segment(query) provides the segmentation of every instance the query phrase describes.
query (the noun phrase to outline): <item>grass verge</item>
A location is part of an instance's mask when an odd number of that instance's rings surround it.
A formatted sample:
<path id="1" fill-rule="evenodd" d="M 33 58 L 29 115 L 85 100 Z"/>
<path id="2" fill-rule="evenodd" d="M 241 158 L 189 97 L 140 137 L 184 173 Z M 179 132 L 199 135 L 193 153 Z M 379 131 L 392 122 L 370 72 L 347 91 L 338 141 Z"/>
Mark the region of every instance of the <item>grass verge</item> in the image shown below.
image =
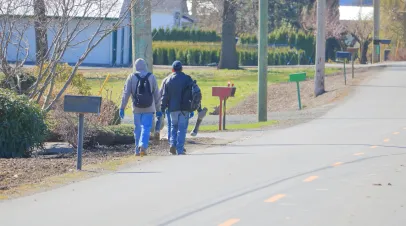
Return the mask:
<path id="1" fill-rule="evenodd" d="M 278 121 L 274 120 L 270 120 L 272 121 L 254 123 L 248 124 L 232 124 L 226 125 L 226 131 L 246 130 L 252 129 L 256 129 L 260 128 L 274 125 L 278 123 Z M 203 125 L 199 127 L 199 132 L 213 132 L 218 131 L 218 125 Z M 188 130 L 190 131 L 193 130 L 194 124 L 193 126 L 189 126 Z"/>
<path id="2" fill-rule="evenodd" d="M 257 82 L 258 72 L 256 69 L 226 70 L 219 70 L 212 68 L 205 69 L 186 70 L 184 71 L 197 81 L 202 91 L 203 98 L 202 103 L 203 106 L 208 108 L 211 113 L 212 109 L 220 104 L 218 97 L 212 97 L 212 86 L 226 86 L 229 80 L 238 88 L 234 97 L 229 99 L 227 103 L 229 108 L 235 106 L 241 101 L 252 94 L 257 92 L 258 88 Z M 131 73 L 131 69 L 115 70 L 110 73 L 107 68 L 106 70 L 99 71 L 85 70 L 81 71 L 87 79 L 88 82 L 91 87 L 92 94 L 97 95 L 107 75 L 110 74 L 110 78 L 104 88 L 102 93 L 103 97 L 108 97 L 120 105 L 122 90 L 126 79 L 129 73 Z M 279 68 L 268 70 L 267 76 L 269 84 L 281 83 L 289 81 L 289 73 L 306 72 L 309 79 L 314 78 L 314 69 L 308 68 Z M 170 71 L 163 69 L 155 69 L 154 72 L 158 79 L 159 86 L 161 85 L 162 79 L 170 73 Z M 342 69 L 332 68 L 326 68 L 326 74 L 331 74 L 337 72 Z M 131 114 L 131 104 L 127 104 L 126 114 Z"/>

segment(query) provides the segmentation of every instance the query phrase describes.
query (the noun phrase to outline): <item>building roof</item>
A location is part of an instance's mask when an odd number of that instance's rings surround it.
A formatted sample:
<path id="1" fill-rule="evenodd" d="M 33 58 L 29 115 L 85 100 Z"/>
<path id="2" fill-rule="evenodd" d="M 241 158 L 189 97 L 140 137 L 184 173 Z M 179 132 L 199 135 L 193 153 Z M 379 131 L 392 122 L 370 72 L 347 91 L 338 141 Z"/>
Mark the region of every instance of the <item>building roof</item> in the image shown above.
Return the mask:
<path id="1" fill-rule="evenodd" d="M 68 0 L 64 1 L 54 0 L 49 1 L 45 1 L 46 7 L 46 15 L 50 17 L 58 17 L 62 15 L 63 2 L 67 2 L 69 10 L 66 10 L 70 17 L 102 18 L 116 19 L 128 12 L 128 8 L 132 0 L 99 0 L 95 1 L 83 0 Z M 0 15 L 9 15 L 30 16 L 34 16 L 33 4 L 33 0 L 0 0 Z M 177 10 L 181 11 L 183 13 L 187 13 L 187 6 L 185 0 L 151 0 L 151 4 L 152 12 L 168 12 L 172 13 Z"/>
<path id="2" fill-rule="evenodd" d="M 46 9 L 46 15 L 50 17 L 61 17 L 65 13 L 69 17 L 94 18 L 118 18 L 120 15 L 121 8 L 124 0 L 100 0 L 96 1 L 82 0 L 70 0 L 62 1 L 55 0 L 51 1 L 45 1 Z M 11 1 L 7 0 L 0 0 L 0 15 L 4 15 L 25 16 L 29 17 L 34 15 L 34 11 L 33 0 L 15 0 Z"/>
<path id="3" fill-rule="evenodd" d="M 180 11 L 183 13 L 188 13 L 187 5 L 185 0 L 151 0 L 151 6 L 152 12 L 165 12 L 172 13 L 176 11 Z M 121 15 L 123 15 L 131 2 L 131 0 L 123 0 L 124 4 L 122 6 L 122 10 Z"/>

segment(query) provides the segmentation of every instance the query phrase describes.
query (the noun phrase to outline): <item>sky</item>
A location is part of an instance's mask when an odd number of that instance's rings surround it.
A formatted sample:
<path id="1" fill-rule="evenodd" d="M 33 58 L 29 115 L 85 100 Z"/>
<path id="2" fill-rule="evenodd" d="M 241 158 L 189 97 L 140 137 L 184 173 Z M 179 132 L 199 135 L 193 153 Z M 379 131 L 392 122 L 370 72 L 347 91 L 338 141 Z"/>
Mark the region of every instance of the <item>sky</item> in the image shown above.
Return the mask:
<path id="1" fill-rule="evenodd" d="M 361 19 L 366 20 L 372 20 L 373 16 L 373 8 L 372 6 L 373 0 L 340 0 L 340 8 L 339 6 L 340 14 L 340 20 L 359 20 L 361 15 Z M 190 10 L 191 8 L 191 1 L 189 0 L 187 1 L 188 7 Z M 361 4 L 361 2 L 363 7 L 359 7 Z"/>
<path id="2" fill-rule="evenodd" d="M 341 0 L 339 2 L 341 7 L 342 6 L 360 6 L 362 4 L 364 6 L 372 6 L 373 4 L 373 0 Z"/>

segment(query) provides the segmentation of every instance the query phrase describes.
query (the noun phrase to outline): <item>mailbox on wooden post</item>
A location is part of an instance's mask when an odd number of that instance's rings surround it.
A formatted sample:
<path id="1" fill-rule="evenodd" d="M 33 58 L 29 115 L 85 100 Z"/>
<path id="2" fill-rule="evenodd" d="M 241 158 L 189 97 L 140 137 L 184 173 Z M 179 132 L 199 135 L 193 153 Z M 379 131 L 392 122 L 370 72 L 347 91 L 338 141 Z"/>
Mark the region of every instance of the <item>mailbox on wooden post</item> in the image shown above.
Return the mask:
<path id="1" fill-rule="evenodd" d="M 354 68 L 355 70 L 354 66 L 355 56 L 356 54 L 355 53 L 360 49 L 358 48 L 353 47 L 349 47 L 348 46 L 347 51 L 351 53 L 352 69 L 352 78 L 354 78 Z"/>
<path id="2" fill-rule="evenodd" d="M 89 113 L 100 114 L 101 104 L 102 98 L 95 96 L 81 96 L 65 95 L 64 100 L 64 111 L 67 112 L 79 113 L 78 137 L 77 148 L 77 170 L 81 170 L 82 166 L 82 158 L 83 140 L 84 114 Z"/>
<path id="3" fill-rule="evenodd" d="M 291 82 L 296 82 L 297 86 L 297 92 L 298 98 L 299 110 L 303 109 L 302 108 L 301 102 L 300 89 L 299 82 L 301 81 L 305 81 L 306 79 L 306 73 L 296 73 L 294 74 L 290 74 L 289 77 Z"/>
<path id="4" fill-rule="evenodd" d="M 220 100 L 219 113 L 219 130 L 222 130 L 222 121 L 223 121 L 223 130 L 225 130 L 226 112 L 226 102 L 229 96 L 230 97 L 234 97 L 236 91 L 236 87 L 232 86 L 234 87 L 212 87 L 212 96 L 218 96 Z M 224 113 L 223 120 L 222 120 L 223 110 L 224 110 Z M 223 100 L 224 102 L 224 109 L 223 108 Z"/>
<path id="5" fill-rule="evenodd" d="M 346 72 L 346 61 L 351 59 L 351 54 L 350 52 L 338 51 L 337 50 L 336 55 L 337 61 L 340 62 L 339 59 L 342 59 L 343 60 L 344 70 L 344 80 L 346 86 L 346 79 L 347 81 Z"/>

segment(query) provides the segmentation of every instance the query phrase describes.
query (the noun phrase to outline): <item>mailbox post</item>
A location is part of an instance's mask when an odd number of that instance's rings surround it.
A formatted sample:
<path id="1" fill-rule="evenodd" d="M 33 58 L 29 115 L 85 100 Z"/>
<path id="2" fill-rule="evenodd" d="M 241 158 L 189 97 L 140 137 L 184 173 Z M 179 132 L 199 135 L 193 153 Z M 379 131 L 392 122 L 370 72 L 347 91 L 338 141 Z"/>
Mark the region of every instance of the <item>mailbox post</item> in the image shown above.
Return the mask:
<path id="1" fill-rule="evenodd" d="M 354 78 L 354 69 L 355 53 L 360 49 L 358 48 L 353 47 L 349 47 L 348 46 L 347 51 L 351 53 L 352 69 L 352 78 Z"/>
<path id="2" fill-rule="evenodd" d="M 222 130 L 222 121 L 223 123 L 223 130 L 225 130 L 226 112 L 226 100 L 230 97 L 234 97 L 236 91 L 236 87 L 212 87 L 212 96 L 218 96 L 220 100 L 219 111 L 219 130 Z M 224 118 L 222 117 L 223 115 L 223 100 L 224 102 Z"/>
<path id="3" fill-rule="evenodd" d="M 93 113 L 100 114 L 101 102 L 102 98 L 95 96 L 81 96 L 65 95 L 64 100 L 64 112 L 70 112 L 79 113 L 78 137 L 77 148 L 77 170 L 82 170 L 82 151 L 83 147 L 84 119 L 84 113 Z"/>
<path id="4" fill-rule="evenodd" d="M 376 47 L 376 53 L 379 57 L 379 62 L 381 62 L 381 57 L 380 44 L 389 45 L 391 42 L 391 40 L 387 39 L 377 39 L 373 40 L 374 47 L 375 45 Z"/>
<path id="5" fill-rule="evenodd" d="M 299 82 L 301 81 L 305 81 L 306 79 L 306 73 L 294 73 L 296 74 L 291 74 L 289 75 L 291 83 L 292 82 L 296 82 L 297 88 L 298 101 L 299 109 L 300 111 L 302 108 L 301 102 L 300 89 Z"/>
<path id="6" fill-rule="evenodd" d="M 337 51 L 336 54 L 337 61 L 340 62 L 339 59 L 343 59 L 344 75 L 344 80 L 346 86 L 346 79 L 347 81 L 346 72 L 346 62 L 348 59 L 349 61 L 351 57 L 351 53 L 349 52 Z"/>

